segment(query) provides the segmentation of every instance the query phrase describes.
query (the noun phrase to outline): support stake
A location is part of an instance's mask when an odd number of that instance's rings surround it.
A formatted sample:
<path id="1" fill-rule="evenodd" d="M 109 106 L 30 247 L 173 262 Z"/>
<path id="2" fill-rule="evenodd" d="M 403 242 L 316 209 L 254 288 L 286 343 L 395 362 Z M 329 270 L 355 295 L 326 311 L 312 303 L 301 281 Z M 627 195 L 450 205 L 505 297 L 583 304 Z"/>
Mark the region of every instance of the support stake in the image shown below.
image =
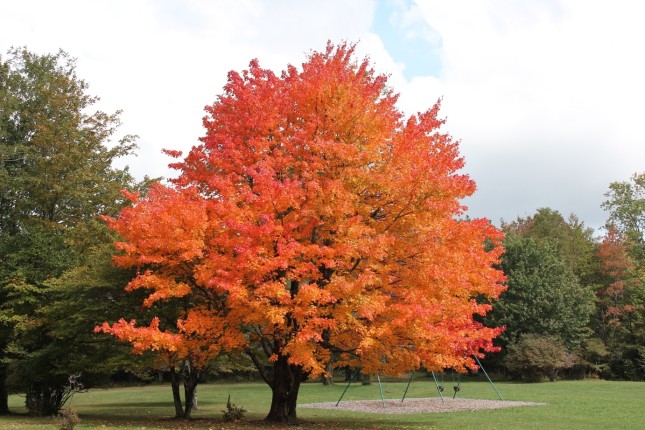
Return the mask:
<path id="1" fill-rule="evenodd" d="M 474 356 L 480 368 L 481 368 L 489 382 L 498 396 L 500 400 L 504 400 L 495 386 L 493 382 L 482 365 L 480 361 L 477 356 Z"/>
<path id="2" fill-rule="evenodd" d="M 437 391 L 441 399 L 442 403 L 445 403 L 442 393 L 442 391 L 439 386 L 436 376 L 434 372 L 431 372 L 432 375 L 437 389 Z"/>
<path id="3" fill-rule="evenodd" d="M 380 378 L 380 375 L 377 374 L 377 379 L 379 387 L 381 397 L 382 401 L 383 407 L 385 407 L 385 403 L 383 391 Z"/>
<path id="4" fill-rule="evenodd" d="M 401 400 L 401 402 L 403 402 L 406 396 L 412 380 L 414 373 L 415 372 L 411 372 L 411 374 L 404 392 L 403 396 Z"/>
<path id="5" fill-rule="evenodd" d="M 356 369 L 356 370 L 353 377 L 348 381 L 348 383 L 345 388 L 340 397 L 335 405 L 336 406 L 338 406 L 345 394 L 352 382 L 354 382 L 358 376 L 360 372 L 360 367 Z"/>

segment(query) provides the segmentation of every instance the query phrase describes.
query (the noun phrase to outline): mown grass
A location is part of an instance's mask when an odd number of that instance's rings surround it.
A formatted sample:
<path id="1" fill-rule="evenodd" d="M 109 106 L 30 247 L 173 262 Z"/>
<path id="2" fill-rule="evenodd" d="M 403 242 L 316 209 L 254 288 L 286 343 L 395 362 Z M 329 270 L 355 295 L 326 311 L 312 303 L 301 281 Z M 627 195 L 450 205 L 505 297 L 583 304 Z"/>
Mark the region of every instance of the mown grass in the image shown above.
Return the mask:
<path id="1" fill-rule="evenodd" d="M 498 410 L 427 414 L 389 415 L 299 408 L 298 413 L 302 423 L 297 428 L 338 429 L 451 429 L 457 430 L 482 429 L 526 430 L 537 429 L 637 429 L 645 429 L 645 383 L 586 380 L 536 384 L 500 382 L 495 384 L 505 399 L 548 403 L 543 406 L 520 407 Z M 79 414 L 82 421 L 76 429 L 233 429 L 282 428 L 262 423 L 270 405 L 270 391 L 266 385 L 259 383 L 217 384 L 201 384 L 198 389 L 199 408 L 190 422 L 171 420 L 174 413 L 169 385 L 89 390 L 74 397 L 71 405 Z M 24 415 L 24 399 L 18 396 L 10 396 L 10 406 L 16 414 L 0 418 L 0 429 L 32 430 L 57 428 L 51 418 L 33 418 Z M 338 400 L 345 387 L 344 382 L 325 387 L 318 383 L 305 383 L 301 390 L 299 402 L 304 403 Z M 462 381 L 458 396 L 466 398 L 497 399 L 494 390 L 487 382 L 468 378 Z M 343 400 L 373 399 L 380 400 L 379 386 L 375 383 L 369 387 L 352 383 Z M 407 397 L 437 397 L 432 379 L 420 378 L 413 381 Z M 238 423 L 226 423 L 221 419 L 229 393 L 233 403 L 247 410 L 244 420 Z M 385 398 L 400 399 L 405 389 L 405 382 L 385 382 L 383 386 Z M 452 381 L 446 381 L 447 394 L 452 395 Z"/>

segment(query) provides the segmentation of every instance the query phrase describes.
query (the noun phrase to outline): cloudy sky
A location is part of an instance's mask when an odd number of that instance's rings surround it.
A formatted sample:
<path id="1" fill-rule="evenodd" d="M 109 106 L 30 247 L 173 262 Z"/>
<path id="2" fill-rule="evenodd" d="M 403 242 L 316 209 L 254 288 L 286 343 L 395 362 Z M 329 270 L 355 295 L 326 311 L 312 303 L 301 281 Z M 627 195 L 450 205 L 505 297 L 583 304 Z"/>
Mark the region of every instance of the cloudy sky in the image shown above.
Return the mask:
<path id="1" fill-rule="evenodd" d="M 478 184 L 477 194 L 466 201 L 471 217 L 486 217 L 497 223 L 533 214 L 537 208 L 550 207 L 566 215 L 575 214 L 590 227 L 600 227 L 607 217 L 600 207 L 610 182 L 628 180 L 633 173 L 645 171 L 645 62 L 643 58 L 645 2 L 634 0 L 347 0 L 92 0 L 25 0 L 0 2 L 0 52 L 5 54 L 11 46 L 24 46 L 37 53 L 56 52 L 60 47 L 78 59 L 77 74 L 90 84 L 90 93 L 101 97 L 100 108 L 107 111 L 123 109 L 121 132 L 140 135 L 138 157 L 126 160 L 136 177 L 173 175 L 166 167 L 170 160 L 161 153 L 162 148 L 188 150 L 202 134 L 201 121 L 204 106 L 213 102 L 225 83 L 227 71 L 245 69 L 252 58 L 259 58 L 261 65 L 281 72 L 288 64 L 300 65 L 311 50 L 322 50 L 327 41 L 358 41 L 360 56 L 368 55 L 377 71 L 389 74 L 392 87 L 400 94 L 400 109 L 409 114 L 429 108 L 441 96 L 447 131 L 461 141 L 461 151 L 467 162 L 465 170 Z"/>

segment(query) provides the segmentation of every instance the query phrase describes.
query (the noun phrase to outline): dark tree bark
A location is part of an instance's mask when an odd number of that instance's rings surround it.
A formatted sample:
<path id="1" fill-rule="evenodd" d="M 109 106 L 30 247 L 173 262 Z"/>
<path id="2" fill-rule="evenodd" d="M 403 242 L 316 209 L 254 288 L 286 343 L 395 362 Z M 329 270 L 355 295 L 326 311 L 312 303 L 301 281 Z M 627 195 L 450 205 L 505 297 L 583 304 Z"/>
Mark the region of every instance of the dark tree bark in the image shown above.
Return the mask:
<path id="1" fill-rule="evenodd" d="M 198 382 L 199 378 L 199 374 L 193 367 L 188 367 L 185 373 L 184 378 L 184 387 L 185 399 L 184 418 L 190 419 L 193 409 L 195 409 L 196 399 L 196 389 Z"/>
<path id="2" fill-rule="evenodd" d="M 195 409 L 196 400 L 195 396 L 196 390 L 199 380 L 200 372 L 193 368 L 191 364 L 186 361 L 179 372 L 173 368 L 171 371 L 171 384 L 173 396 L 173 401 L 175 409 L 175 418 L 180 419 L 190 419 L 193 410 Z M 184 401 L 182 404 L 180 389 L 182 382 L 184 387 Z"/>
<path id="3" fill-rule="evenodd" d="M 0 415 L 8 415 L 10 412 L 8 405 L 8 391 L 6 385 L 6 368 L 0 363 Z"/>
<path id="4" fill-rule="evenodd" d="M 265 420 L 271 422 L 290 422 L 292 423 L 297 421 L 296 406 L 300 385 L 305 376 L 300 366 L 289 365 L 286 357 L 280 356 L 274 364 L 273 378 L 270 384 L 272 391 L 272 400 L 270 410 Z"/>
<path id="5" fill-rule="evenodd" d="M 323 385 L 327 386 L 329 385 L 333 385 L 333 372 L 332 363 L 328 362 L 326 366 L 326 373 L 321 376 L 321 378 Z"/>
<path id="6" fill-rule="evenodd" d="M 175 409 L 175 418 L 184 418 L 184 410 L 181 399 L 180 393 L 181 375 L 175 369 L 171 369 L 170 373 L 171 375 L 171 385 L 173 397 L 173 401 Z"/>
<path id="7" fill-rule="evenodd" d="M 353 370 L 350 366 L 346 366 L 344 367 L 345 375 L 345 382 L 348 382 L 353 381 Z"/>
<path id="8" fill-rule="evenodd" d="M 0 383 L 0 415 L 8 415 L 10 412 L 8 405 L 8 392 L 4 383 L 4 381 L 3 381 L 1 382 Z"/>
<path id="9" fill-rule="evenodd" d="M 27 390 L 25 403 L 29 414 L 35 416 L 52 416 L 57 414 L 63 405 L 64 388 L 62 387 L 54 388 L 37 384 L 32 384 Z"/>

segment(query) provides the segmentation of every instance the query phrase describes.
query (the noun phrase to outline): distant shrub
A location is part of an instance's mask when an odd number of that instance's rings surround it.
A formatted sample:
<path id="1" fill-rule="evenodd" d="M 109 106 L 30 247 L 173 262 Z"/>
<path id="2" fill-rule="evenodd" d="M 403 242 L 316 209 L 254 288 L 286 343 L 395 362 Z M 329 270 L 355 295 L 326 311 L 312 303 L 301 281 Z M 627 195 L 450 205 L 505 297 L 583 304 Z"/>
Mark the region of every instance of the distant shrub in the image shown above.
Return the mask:
<path id="1" fill-rule="evenodd" d="M 510 372 L 520 376 L 533 382 L 538 382 L 547 377 L 551 382 L 556 380 L 560 371 L 564 369 L 571 368 L 576 362 L 576 358 L 574 354 L 569 353 L 563 344 L 553 337 L 529 334 L 524 336 L 517 342 L 509 345 L 505 363 L 507 368 Z"/>

